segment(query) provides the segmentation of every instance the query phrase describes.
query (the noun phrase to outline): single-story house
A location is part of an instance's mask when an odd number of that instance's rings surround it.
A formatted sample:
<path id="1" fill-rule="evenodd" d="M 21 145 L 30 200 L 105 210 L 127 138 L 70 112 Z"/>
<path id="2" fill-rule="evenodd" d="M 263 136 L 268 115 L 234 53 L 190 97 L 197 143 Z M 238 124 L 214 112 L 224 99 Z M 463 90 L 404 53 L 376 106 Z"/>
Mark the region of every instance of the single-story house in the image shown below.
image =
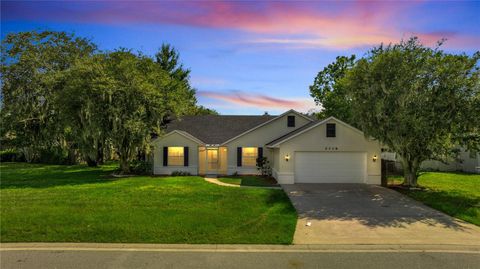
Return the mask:
<path id="1" fill-rule="evenodd" d="M 166 134 L 152 141 L 154 174 L 161 175 L 168 175 L 176 171 L 188 172 L 193 175 L 207 175 L 257 174 L 256 161 L 257 157 L 266 157 L 272 168 L 273 177 L 281 184 L 306 183 L 357 183 L 380 184 L 381 176 L 381 164 L 380 160 L 381 148 L 379 143 L 366 137 L 361 131 L 333 117 L 322 120 L 315 120 L 292 109 L 278 116 L 265 115 L 255 116 L 225 115 L 209 115 L 185 116 L 168 124 Z"/>

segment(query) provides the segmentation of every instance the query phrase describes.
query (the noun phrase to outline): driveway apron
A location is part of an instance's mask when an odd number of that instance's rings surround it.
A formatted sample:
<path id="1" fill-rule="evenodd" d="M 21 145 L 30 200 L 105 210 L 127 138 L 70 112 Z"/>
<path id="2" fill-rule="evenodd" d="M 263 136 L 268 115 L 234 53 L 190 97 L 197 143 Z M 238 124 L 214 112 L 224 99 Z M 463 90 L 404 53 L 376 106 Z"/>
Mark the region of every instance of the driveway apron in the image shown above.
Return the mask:
<path id="1" fill-rule="evenodd" d="M 480 245 L 480 227 L 454 218 L 424 205 L 393 190 L 374 185 L 356 184 L 295 184 L 281 186 L 290 198 L 297 211 L 299 218 L 294 237 L 294 244 L 425 244 Z"/>

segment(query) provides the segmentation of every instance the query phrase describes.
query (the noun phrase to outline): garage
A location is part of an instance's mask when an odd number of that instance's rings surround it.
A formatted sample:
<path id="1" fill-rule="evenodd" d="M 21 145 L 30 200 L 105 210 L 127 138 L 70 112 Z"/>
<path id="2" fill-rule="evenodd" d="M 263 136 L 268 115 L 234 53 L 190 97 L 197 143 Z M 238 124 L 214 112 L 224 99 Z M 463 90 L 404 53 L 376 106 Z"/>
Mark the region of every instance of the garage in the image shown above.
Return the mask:
<path id="1" fill-rule="evenodd" d="M 366 152 L 295 152 L 294 177 L 295 183 L 366 183 L 365 179 L 367 174 L 367 163 Z"/>

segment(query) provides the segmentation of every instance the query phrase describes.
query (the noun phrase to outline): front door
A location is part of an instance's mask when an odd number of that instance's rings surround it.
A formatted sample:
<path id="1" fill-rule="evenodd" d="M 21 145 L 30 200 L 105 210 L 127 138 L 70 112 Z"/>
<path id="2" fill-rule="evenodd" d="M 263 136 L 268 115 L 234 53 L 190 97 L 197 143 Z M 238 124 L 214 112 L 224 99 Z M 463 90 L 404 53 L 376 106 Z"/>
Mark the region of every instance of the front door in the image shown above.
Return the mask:
<path id="1" fill-rule="evenodd" d="M 218 171 L 219 162 L 218 153 L 218 148 L 208 148 L 207 151 L 207 173 L 211 173 L 216 174 Z"/>

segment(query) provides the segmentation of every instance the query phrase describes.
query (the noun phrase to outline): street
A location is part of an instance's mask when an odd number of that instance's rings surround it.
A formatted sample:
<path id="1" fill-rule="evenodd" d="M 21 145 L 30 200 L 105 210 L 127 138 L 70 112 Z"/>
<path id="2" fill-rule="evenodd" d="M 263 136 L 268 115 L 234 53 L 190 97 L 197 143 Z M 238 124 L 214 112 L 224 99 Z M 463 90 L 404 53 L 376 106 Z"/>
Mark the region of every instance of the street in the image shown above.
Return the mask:
<path id="1" fill-rule="evenodd" d="M 16 249 L 2 244 L 1 259 L 1 268 L 15 269 L 20 268 L 70 268 L 74 269 L 113 268 L 117 269 L 126 268 L 272 268 L 385 268 L 393 269 L 398 268 L 479 268 L 480 260 L 480 253 L 477 248 L 427 246 L 423 247 L 387 246 L 368 246 L 330 247 L 326 246 L 316 247 L 298 247 L 294 246 L 274 247 L 263 246 L 258 248 L 248 246 L 244 247 L 210 248 L 202 247 L 168 248 L 134 248 L 126 246 L 117 249 L 113 248 L 88 248 L 82 247 L 75 251 L 72 247 L 61 247 L 28 249 L 24 247 Z"/>

